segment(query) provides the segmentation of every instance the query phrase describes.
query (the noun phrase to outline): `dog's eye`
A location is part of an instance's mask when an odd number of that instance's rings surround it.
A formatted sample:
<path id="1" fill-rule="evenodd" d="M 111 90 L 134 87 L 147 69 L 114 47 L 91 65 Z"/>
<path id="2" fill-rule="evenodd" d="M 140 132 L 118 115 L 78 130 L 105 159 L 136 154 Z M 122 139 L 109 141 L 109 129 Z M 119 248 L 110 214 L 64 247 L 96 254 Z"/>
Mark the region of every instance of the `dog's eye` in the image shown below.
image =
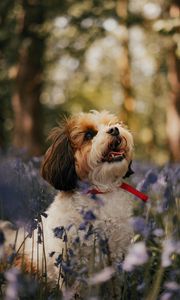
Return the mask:
<path id="1" fill-rule="evenodd" d="M 85 132 L 84 138 L 85 140 L 89 140 L 93 139 L 93 138 L 97 133 L 96 132 L 92 130 L 87 130 L 89 131 Z"/>

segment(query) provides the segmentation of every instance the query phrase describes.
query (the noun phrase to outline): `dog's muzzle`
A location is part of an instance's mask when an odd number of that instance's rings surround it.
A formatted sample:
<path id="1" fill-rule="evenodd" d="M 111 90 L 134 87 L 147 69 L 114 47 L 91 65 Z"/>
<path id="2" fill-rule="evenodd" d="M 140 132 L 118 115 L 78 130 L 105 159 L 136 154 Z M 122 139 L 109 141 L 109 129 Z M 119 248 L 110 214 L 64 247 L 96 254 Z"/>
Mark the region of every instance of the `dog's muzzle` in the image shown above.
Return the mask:
<path id="1" fill-rule="evenodd" d="M 125 157 L 127 143 L 126 139 L 122 136 L 121 136 L 118 128 L 116 127 L 112 127 L 114 128 L 110 128 L 107 133 L 113 136 L 113 140 L 109 143 L 108 148 L 103 155 L 102 162 L 107 162 L 109 163 L 122 161 Z"/>

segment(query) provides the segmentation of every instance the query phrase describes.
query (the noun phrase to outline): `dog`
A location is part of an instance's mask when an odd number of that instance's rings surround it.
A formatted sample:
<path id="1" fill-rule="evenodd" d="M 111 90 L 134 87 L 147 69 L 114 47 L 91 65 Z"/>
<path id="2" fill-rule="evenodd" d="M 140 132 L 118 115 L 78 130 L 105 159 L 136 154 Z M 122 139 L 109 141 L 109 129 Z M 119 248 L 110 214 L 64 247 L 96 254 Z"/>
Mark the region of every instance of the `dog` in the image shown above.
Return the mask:
<path id="1" fill-rule="evenodd" d="M 49 138 L 52 142 L 44 157 L 41 168 L 41 173 L 43 178 L 59 191 L 54 200 L 47 211 L 47 218 L 43 218 L 39 228 L 34 231 L 35 237 L 34 239 L 27 237 L 22 248 L 22 236 L 24 236 L 20 230 L 16 239 L 16 249 L 23 248 L 23 252 L 26 258 L 31 262 L 33 256 L 33 264 L 36 270 L 42 269 L 47 272 L 48 279 L 57 281 L 59 276 L 58 259 L 62 261 L 65 252 L 74 245 L 77 232 L 80 239 L 80 259 L 88 260 L 91 253 L 92 242 L 87 237 L 87 228 L 95 228 L 96 236 L 103 236 L 103 240 L 108 242 L 108 250 L 109 264 L 122 259 L 133 236 L 133 230 L 130 224 L 129 220 L 132 214 L 133 202 L 131 194 L 121 188 L 122 183 L 124 179 L 132 174 L 131 165 L 133 157 L 134 145 L 132 135 L 125 125 L 114 115 L 106 111 L 99 112 L 95 111 L 91 111 L 87 113 L 80 113 L 65 119 L 55 128 L 51 132 Z M 14 234 L 11 229 L 6 229 L 7 242 L 14 240 Z M 44 243 L 39 243 L 37 249 L 33 248 L 41 234 Z M 45 263 L 41 264 L 43 256 Z M 86 227 L 83 231 L 82 223 Z M 82 186 L 85 187 L 82 191 Z"/>

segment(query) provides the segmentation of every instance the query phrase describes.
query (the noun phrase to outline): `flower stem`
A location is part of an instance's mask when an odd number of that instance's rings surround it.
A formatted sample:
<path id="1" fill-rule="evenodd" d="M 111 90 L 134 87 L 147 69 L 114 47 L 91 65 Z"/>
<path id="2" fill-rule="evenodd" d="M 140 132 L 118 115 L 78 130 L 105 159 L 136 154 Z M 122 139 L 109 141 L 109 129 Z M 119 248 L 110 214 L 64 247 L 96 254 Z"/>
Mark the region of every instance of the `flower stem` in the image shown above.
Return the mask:
<path id="1" fill-rule="evenodd" d="M 156 300 L 158 298 L 159 290 L 160 292 L 161 283 L 164 271 L 164 268 L 160 266 L 160 268 L 158 270 L 153 283 L 151 288 L 150 289 L 151 292 L 149 294 L 146 298 L 146 300 Z"/>

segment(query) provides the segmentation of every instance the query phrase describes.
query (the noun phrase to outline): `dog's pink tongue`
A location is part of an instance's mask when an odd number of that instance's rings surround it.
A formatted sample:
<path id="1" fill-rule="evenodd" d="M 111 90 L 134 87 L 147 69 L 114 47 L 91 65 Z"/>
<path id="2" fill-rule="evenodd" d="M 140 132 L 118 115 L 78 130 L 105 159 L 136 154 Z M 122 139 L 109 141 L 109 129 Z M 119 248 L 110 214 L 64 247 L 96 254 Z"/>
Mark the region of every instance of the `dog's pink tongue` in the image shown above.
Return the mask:
<path id="1" fill-rule="evenodd" d="M 114 152 L 116 151 L 111 151 L 108 156 L 109 156 L 110 159 L 114 157 L 121 156 L 124 154 L 124 150 L 120 150 L 122 151 Z"/>

